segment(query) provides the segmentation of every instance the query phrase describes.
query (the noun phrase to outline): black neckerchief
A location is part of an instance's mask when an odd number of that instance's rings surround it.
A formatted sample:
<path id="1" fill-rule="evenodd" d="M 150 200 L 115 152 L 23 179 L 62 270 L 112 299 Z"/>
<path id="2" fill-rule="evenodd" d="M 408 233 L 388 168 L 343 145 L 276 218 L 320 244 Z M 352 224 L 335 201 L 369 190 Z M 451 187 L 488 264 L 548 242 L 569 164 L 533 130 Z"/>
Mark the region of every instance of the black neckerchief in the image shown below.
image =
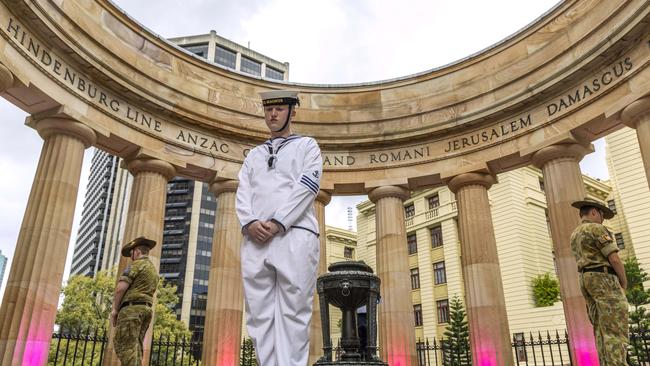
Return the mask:
<path id="1" fill-rule="evenodd" d="M 269 153 L 269 157 L 267 161 L 268 168 L 270 169 L 274 168 L 277 160 L 277 155 L 282 148 L 290 142 L 301 137 L 301 136 L 293 134 L 285 138 L 283 137 L 278 137 L 267 140 L 264 144 L 267 148 Z M 272 141 L 277 138 L 280 138 L 284 139 L 274 151 Z"/>

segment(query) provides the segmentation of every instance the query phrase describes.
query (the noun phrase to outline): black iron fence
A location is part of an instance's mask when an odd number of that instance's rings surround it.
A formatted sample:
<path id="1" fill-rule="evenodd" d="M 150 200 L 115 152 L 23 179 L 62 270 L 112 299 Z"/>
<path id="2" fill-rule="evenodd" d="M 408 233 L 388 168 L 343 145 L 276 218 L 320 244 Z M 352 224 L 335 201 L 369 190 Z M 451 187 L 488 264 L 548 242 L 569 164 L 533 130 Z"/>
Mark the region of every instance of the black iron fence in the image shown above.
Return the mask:
<path id="1" fill-rule="evenodd" d="M 101 365 L 103 359 L 104 349 L 108 339 L 105 331 L 96 329 L 88 329 L 84 332 L 64 332 L 54 333 L 52 339 L 48 357 L 48 365 L 92 366 L 97 366 Z"/>
<path id="2" fill-rule="evenodd" d="M 60 332 L 54 333 L 49 352 L 48 366 L 101 366 L 108 338 L 105 330 L 91 330 L 75 333 Z M 514 333 L 512 342 L 513 358 L 518 365 L 572 365 L 569 355 L 568 334 L 556 332 L 534 333 Z M 200 365 L 201 343 L 180 337 L 160 337 L 152 341 L 150 366 L 191 366 Z M 417 342 L 416 349 L 419 366 L 445 366 L 449 365 L 460 366 L 471 365 L 471 352 L 469 347 L 454 346 L 446 340 L 427 339 Z M 635 366 L 650 365 L 650 331 L 634 329 L 630 334 L 630 343 L 628 351 L 628 364 Z M 246 340 L 241 347 L 240 366 L 256 366 L 254 346 L 250 340 Z M 335 347 L 335 358 L 340 358 L 340 347 Z"/>

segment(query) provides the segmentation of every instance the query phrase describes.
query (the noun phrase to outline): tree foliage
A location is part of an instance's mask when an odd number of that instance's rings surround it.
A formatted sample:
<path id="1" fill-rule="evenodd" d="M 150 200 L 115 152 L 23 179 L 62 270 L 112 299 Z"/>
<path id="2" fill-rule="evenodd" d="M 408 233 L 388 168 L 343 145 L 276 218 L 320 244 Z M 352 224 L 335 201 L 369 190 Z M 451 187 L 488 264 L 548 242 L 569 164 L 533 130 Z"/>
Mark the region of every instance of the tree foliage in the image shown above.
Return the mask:
<path id="1" fill-rule="evenodd" d="M 629 315 L 633 330 L 639 330 L 646 331 L 650 330 L 650 314 L 647 314 L 646 309 L 643 305 L 650 303 L 650 290 L 644 289 L 643 282 L 648 281 L 650 277 L 641 267 L 636 257 L 628 257 L 624 263 L 625 272 L 628 282 L 628 286 L 626 290 L 626 295 L 628 302 L 635 308 Z"/>
<path id="2" fill-rule="evenodd" d="M 559 283 L 557 279 L 548 272 L 534 278 L 532 281 L 533 294 L 536 307 L 552 306 L 556 302 L 560 300 L 560 292 Z"/>
<path id="3" fill-rule="evenodd" d="M 471 365 L 471 356 L 469 338 L 469 329 L 465 310 L 461 301 L 456 295 L 451 301 L 450 306 L 450 315 L 449 322 L 444 333 L 445 340 L 443 342 L 443 364 L 451 366 L 460 366 Z"/>
<path id="4" fill-rule="evenodd" d="M 64 297 L 63 303 L 56 316 L 56 323 L 62 333 L 76 334 L 80 333 L 85 334 L 94 329 L 105 329 L 108 323 L 115 285 L 115 280 L 111 272 L 107 271 L 100 271 L 94 278 L 78 275 L 72 276 L 62 290 Z"/>

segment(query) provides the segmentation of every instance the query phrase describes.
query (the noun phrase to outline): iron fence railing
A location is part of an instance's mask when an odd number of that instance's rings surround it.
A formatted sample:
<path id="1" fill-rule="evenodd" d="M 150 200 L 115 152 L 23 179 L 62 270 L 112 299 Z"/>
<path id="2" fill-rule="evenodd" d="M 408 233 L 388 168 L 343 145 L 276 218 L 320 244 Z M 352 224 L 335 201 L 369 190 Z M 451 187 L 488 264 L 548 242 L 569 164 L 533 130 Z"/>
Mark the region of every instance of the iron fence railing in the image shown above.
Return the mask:
<path id="1" fill-rule="evenodd" d="M 58 332 L 53 334 L 48 359 L 48 366 L 62 365 L 81 366 L 98 366 L 102 364 L 104 349 L 108 339 L 105 331 L 98 329 L 88 329 L 84 332 Z"/>
<path id="2" fill-rule="evenodd" d="M 58 332 L 53 334 L 47 366 L 101 366 L 108 338 L 106 332 L 100 329 L 89 329 L 84 332 Z M 550 365 L 572 365 L 569 355 L 569 344 L 567 332 L 556 332 L 519 333 L 514 333 L 512 343 L 513 358 L 517 365 Z M 152 341 L 151 348 L 150 366 L 201 366 L 201 342 L 180 337 L 160 336 Z M 453 347 L 446 339 L 432 339 L 418 340 L 416 347 L 418 366 L 471 366 L 471 347 Z M 640 328 L 632 328 L 628 352 L 628 365 L 639 366 L 650 365 L 650 332 Z M 248 338 L 241 346 L 240 366 L 257 366 L 254 346 Z M 339 360 L 343 351 L 340 347 L 334 347 L 334 358 Z"/>

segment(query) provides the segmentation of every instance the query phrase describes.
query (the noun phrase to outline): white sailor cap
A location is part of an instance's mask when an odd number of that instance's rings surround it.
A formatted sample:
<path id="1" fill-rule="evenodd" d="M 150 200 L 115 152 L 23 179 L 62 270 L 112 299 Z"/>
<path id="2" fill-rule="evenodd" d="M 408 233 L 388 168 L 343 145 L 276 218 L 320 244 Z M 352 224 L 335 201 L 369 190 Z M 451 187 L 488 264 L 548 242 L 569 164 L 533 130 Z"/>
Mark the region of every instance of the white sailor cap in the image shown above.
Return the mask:
<path id="1" fill-rule="evenodd" d="M 263 106 L 276 105 L 299 105 L 298 91 L 283 90 L 275 90 L 273 91 L 263 92 L 259 93 L 262 100 Z"/>

